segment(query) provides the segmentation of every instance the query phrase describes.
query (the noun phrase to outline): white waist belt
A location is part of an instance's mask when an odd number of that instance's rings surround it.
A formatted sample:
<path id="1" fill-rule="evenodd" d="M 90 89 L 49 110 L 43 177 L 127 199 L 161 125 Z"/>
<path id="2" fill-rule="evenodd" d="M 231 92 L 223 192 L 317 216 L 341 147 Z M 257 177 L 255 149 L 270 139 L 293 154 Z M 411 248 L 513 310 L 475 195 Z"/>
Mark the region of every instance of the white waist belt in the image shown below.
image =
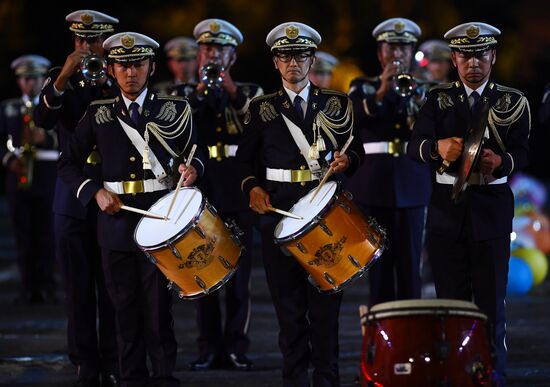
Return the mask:
<path id="1" fill-rule="evenodd" d="M 503 184 L 507 182 L 507 177 L 503 177 L 498 179 L 496 179 L 491 176 L 485 176 L 478 173 L 473 173 L 468 180 L 467 185 L 486 185 Z M 457 179 L 457 177 L 447 173 L 440 174 L 436 173 L 436 182 L 440 184 L 449 184 L 451 185 L 455 183 Z"/>
<path id="2" fill-rule="evenodd" d="M 300 182 L 305 181 L 320 180 L 317 176 L 313 175 L 309 169 L 301 170 L 280 169 L 266 168 L 266 179 L 268 180 L 280 182 Z"/>
<path id="3" fill-rule="evenodd" d="M 141 192 L 147 193 L 159 191 L 168 189 L 169 188 L 155 179 L 147 179 L 149 180 L 136 181 L 136 183 L 143 183 L 143 191 Z M 129 183 L 134 183 L 132 182 L 103 182 L 104 188 L 111 192 L 118 194 L 132 193 L 133 192 L 128 192 L 123 188 Z"/>
<path id="4" fill-rule="evenodd" d="M 407 149 L 408 142 L 369 142 L 367 143 L 363 143 L 363 146 L 365 154 L 386 154 L 391 153 L 389 154 L 401 153 L 405 154 Z"/>
<path id="5" fill-rule="evenodd" d="M 43 161 L 57 161 L 59 157 L 59 151 L 55 150 L 36 150 L 34 154 L 36 160 Z"/>
<path id="6" fill-rule="evenodd" d="M 33 158 L 36 160 L 41 161 L 57 161 L 59 157 L 59 151 L 55 150 L 43 150 L 37 149 L 32 151 Z M 14 152 L 15 155 L 19 157 L 23 155 L 23 151 L 19 150 L 21 149 L 16 149 Z"/>

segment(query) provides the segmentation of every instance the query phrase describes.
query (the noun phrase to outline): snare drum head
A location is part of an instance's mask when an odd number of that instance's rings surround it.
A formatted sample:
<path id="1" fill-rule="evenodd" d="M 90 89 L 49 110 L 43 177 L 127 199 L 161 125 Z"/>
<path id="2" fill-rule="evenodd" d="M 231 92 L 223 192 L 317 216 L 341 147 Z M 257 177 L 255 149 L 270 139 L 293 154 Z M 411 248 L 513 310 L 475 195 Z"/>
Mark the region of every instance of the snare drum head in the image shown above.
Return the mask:
<path id="1" fill-rule="evenodd" d="M 203 199 L 202 193 L 198 189 L 190 187 L 182 187 L 170 212 L 168 220 L 157 219 L 144 216 L 139 222 L 136 228 L 134 237 L 137 244 L 143 248 L 149 248 L 157 246 L 175 237 L 197 216 L 202 209 Z M 160 199 L 147 210 L 160 215 L 166 214 L 175 192 L 175 190 L 164 196 Z"/>
<path id="2" fill-rule="evenodd" d="M 439 313 L 443 310 L 451 314 L 457 314 L 481 318 L 486 318 L 475 304 L 467 301 L 450 299 L 414 299 L 412 300 L 402 300 L 382 303 L 375 305 L 370 309 L 369 314 L 377 318 L 381 318 L 412 315 L 431 314 Z"/>
<path id="3" fill-rule="evenodd" d="M 306 226 L 320 213 L 321 213 L 336 193 L 338 186 L 337 182 L 331 181 L 325 183 L 321 188 L 312 203 L 309 202 L 317 189 L 316 187 L 298 201 L 289 211 L 294 214 L 302 217 L 304 219 L 296 219 L 284 216 L 275 229 L 274 235 L 275 239 L 284 239 L 298 232 Z"/>

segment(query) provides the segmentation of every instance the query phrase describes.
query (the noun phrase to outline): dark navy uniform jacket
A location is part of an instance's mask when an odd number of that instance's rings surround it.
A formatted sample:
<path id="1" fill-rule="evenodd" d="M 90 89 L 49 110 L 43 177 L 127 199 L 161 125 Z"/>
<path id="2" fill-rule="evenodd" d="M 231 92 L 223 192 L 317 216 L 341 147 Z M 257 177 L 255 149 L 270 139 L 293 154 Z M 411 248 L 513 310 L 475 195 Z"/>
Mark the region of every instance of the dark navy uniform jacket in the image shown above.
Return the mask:
<path id="1" fill-rule="evenodd" d="M 175 94 L 187 97 L 193 110 L 194 121 L 198 128 L 199 140 L 211 149 L 217 145 L 216 152 L 224 150 L 226 145 L 237 146 L 243 134 L 243 126 L 242 119 L 248 108 L 251 99 L 264 93 L 259 85 L 248 83 L 236 83 L 237 87 L 236 99 L 232 101 L 225 90 L 215 91 L 209 90 L 201 101 L 196 92 L 196 84 L 178 85 L 174 90 Z M 240 191 L 236 168 L 235 157 L 223 157 L 211 151 L 205 176 L 201 183 L 208 199 L 219 212 L 230 212 L 246 210 L 248 206 Z"/>
<path id="2" fill-rule="evenodd" d="M 463 227 L 463 221 L 467 213 L 472 220 L 470 226 L 475 240 L 485 240 L 509 236 L 512 230 L 513 206 L 513 195 L 508 184 L 480 185 L 469 185 L 456 205 L 451 198 L 452 185 L 434 183 L 434 190 L 428 212 L 427 228 L 429 232 L 451 238 L 458 237 Z M 489 138 L 484 141 L 483 147 L 490 149 L 502 157 L 502 166 L 493 172 L 493 178 L 501 178 L 525 167 L 528 162 L 528 139 L 530 128 L 530 115 L 528 102 L 521 92 L 489 81 L 481 95 L 480 102 L 490 106 L 489 117 L 493 117 L 495 131 L 488 126 Z M 442 161 L 434 152 L 434 141 L 456 136 L 464 138 L 472 120 L 466 91 L 461 81 L 435 86 L 430 91 L 426 102 L 419 113 L 408 149 L 409 156 L 429 166 L 434 176 Z M 458 160 L 447 169 L 447 173 L 455 173 L 458 168 Z"/>
<path id="3" fill-rule="evenodd" d="M 115 97 L 120 91 L 109 77 L 103 86 L 91 86 L 83 77 L 79 71 L 70 78 L 68 87 L 60 97 L 55 94 L 53 86 L 61 71 L 61 67 L 55 67 L 50 70 L 41 94 L 39 104 L 35 110 L 35 120 L 38 125 L 46 129 L 57 128 L 61 151 L 91 102 L 97 99 L 101 99 Z M 86 219 L 86 208 L 82 206 L 68 187 L 59 178 L 56 183 L 56 189 L 53 209 L 55 213 L 81 219 Z M 87 174 L 99 180 L 99 167 L 95 167 L 94 164 L 87 163 L 84 167 Z"/>
<path id="4" fill-rule="evenodd" d="M 250 104 L 249 111 L 245 118 L 245 133 L 237 151 L 238 171 L 240 175 L 241 188 L 247 198 L 250 190 L 256 186 L 261 186 L 270 196 L 272 207 L 289 210 L 296 201 L 318 185 L 320 181 L 316 180 L 304 184 L 270 181 L 265 178 L 265 168 L 301 170 L 309 168 L 284 121 L 282 114 L 301 128 L 309 144 L 313 144 L 314 138 L 312 127 L 315 117 L 324 111 L 333 119 L 342 120 L 345 116 L 349 99 L 346 94 L 330 90 L 321 89 L 312 84 L 310 89 L 306 114 L 304 120 L 299 117 L 283 87 L 275 93 L 255 98 Z M 324 160 L 328 153 L 341 149 L 353 131 L 350 120 L 346 128 L 339 129 L 343 134 L 333 134 L 337 142 L 337 150 L 325 133 L 321 130 L 327 150 L 320 153 L 320 163 Z M 346 172 L 347 176 L 353 174 L 360 165 L 364 157 L 356 135 L 346 153 L 350 159 L 350 166 Z M 354 115 L 350 108 L 350 116 Z"/>
<path id="5" fill-rule="evenodd" d="M 348 182 L 348 186 L 354 197 L 354 201 L 365 206 L 390 207 L 403 208 L 427 205 L 430 197 L 430 175 L 427 167 L 411 159 L 405 154 L 396 155 L 388 154 L 367 154 L 364 162 L 355 175 Z M 375 94 L 380 85 L 380 79 L 376 78 L 356 78 L 351 84 L 349 95 L 354 107 L 356 132 L 360 135 L 362 143 L 375 142 L 396 142 L 403 143 L 409 141 L 416 114 L 424 100 L 425 92 L 425 86 L 420 85 L 413 96 L 401 98 L 393 89 L 388 92 L 380 105 L 375 102 Z"/>
<path id="6" fill-rule="evenodd" d="M 7 145 L 8 139 L 14 148 L 20 148 L 23 144 L 21 143 L 23 130 L 23 119 L 26 108 L 23 98 L 15 98 L 3 101 L 0 105 L 0 157 L 3 165 L 7 168 L 16 154 L 8 149 Z M 56 177 L 56 162 L 35 159 L 32 185 L 28 188 L 33 192 L 40 193 L 46 190 L 50 190 Z M 58 145 L 57 135 L 54 130 L 46 131 L 45 141 L 40 144 L 35 144 L 34 148 L 41 151 L 46 150 L 57 151 Z M 18 177 L 8 170 L 6 183 L 7 183 L 6 191 L 14 193 L 17 191 Z"/>
<path id="7" fill-rule="evenodd" d="M 90 106 L 76 128 L 73 137 L 69 140 L 59 161 L 59 176 L 70 188 L 72 192 L 84 206 L 94 199 L 96 192 L 103 187 L 103 183 L 91 179 L 82 168 L 95 144 L 102 160 L 100 167 L 102 181 L 113 182 L 143 180 L 155 178 L 151 170 L 143 170 L 143 158 L 130 141 L 117 118 L 134 127 L 121 96 L 113 99 L 95 101 Z M 109 249 L 123 251 L 135 251 L 136 247 L 133 237 L 135 227 L 141 216 L 123 210 L 112 216 L 100 211 L 98 219 L 98 238 L 100 246 Z M 161 96 L 148 92 L 139 119 L 137 129 L 143 138 L 146 124 L 151 121 L 165 127 L 174 124 L 188 106 L 187 102 L 181 97 L 169 96 Z M 188 154 L 192 145 L 197 143 L 197 134 L 189 120 L 180 136 L 172 139 L 164 138 L 170 148 L 178 154 Z M 123 204 L 146 210 L 168 191 L 163 190 L 155 192 L 119 195 Z M 168 174 L 172 171 L 172 162 L 176 181 L 179 176 L 176 169 L 181 160 L 173 162 L 172 157 L 151 132 L 148 146 Z M 204 172 L 204 150 L 198 149 L 191 163 L 195 168 L 200 177 Z M 175 114 L 166 114 L 171 111 Z M 175 130 L 171 128 L 162 130 Z"/>

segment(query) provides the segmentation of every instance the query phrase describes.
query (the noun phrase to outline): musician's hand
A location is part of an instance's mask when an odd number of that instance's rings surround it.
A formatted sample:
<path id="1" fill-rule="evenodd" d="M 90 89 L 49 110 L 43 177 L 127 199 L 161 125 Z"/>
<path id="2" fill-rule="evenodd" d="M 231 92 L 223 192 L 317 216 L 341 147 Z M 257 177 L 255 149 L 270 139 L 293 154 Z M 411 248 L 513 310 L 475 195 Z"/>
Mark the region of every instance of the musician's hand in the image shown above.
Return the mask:
<path id="1" fill-rule="evenodd" d="M 222 87 L 226 90 L 232 100 L 236 99 L 237 91 L 237 87 L 232 78 L 229 72 L 229 70 L 226 70 L 224 75 Z"/>
<path id="2" fill-rule="evenodd" d="M 23 162 L 20 158 L 14 157 L 9 163 L 8 168 L 10 171 L 19 176 L 25 175 L 27 172 L 27 170 L 24 163 Z"/>
<path id="3" fill-rule="evenodd" d="M 110 215 L 112 215 L 120 211 L 123 204 L 120 199 L 118 195 L 107 190 L 102 188 L 95 193 L 95 198 L 100 209 Z"/>
<path id="4" fill-rule="evenodd" d="M 481 157 L 479 161 L 479 170 L 481 174 L 486 175 L 492 175 L 493 172 L 501 166 L 502 162 L 502 158 L 489 149 L 483 149 L 482 152 Z"/>
<path id="5" fill-rule="evenodd" d="M 184 175 L 184 179 L 182 184 L 184 187 L 191 186 L 196 180 L 198 176 L 196 169 L 191 165 L 188 167 L 185 166 L 185 164 L 180 164 L 178 168 L 179 173 Z"/>
<path id="6" fill-rule="evenodd" d="M 338 173 L 345 172 L 348 168 L 350 166 L 350 162 L 349 158 L 345 153 L 341 155 L 338 151 L 334 151 L 334 160 L 330 165 L 330 166 L 333 170 L 334 173 Z"/>
<path id="7" fill-rule="evenodd" d="M 259 186 L 255 186 L 257 187 L 252 188 L 249 193 L 250 201 L 249 207 L 254 211 L 260 214 L 264 214 L 269 211 L 269 207 L 271 207 L 270 198 L 268 193 L 263 189 Z"/>
<path id="8" fill-rule="evenodd" d="M 392 88 L 394 84 L 394 80 L 397 74 L 398 66 L 392 62 L 390 62 L 385 66 L 383 71 L 380 77 L 380 85 L 376 93 L 376 101 L 381 102 L 386 93 Z"/>
<path id="9" fill-rule="evenodd" d="M 55 88 L 60 92 L 66 90 L 68 81 L 71 76 L 75 73 L 80 66 L 82 59 L 91 54 L 91 51 L 83 49 L 78 49 L 73 52 L 69 54 L 61 71 L 59 75 L 54 84 Z"/>
<path id="10" fill-rule="evenodd" d="M 455 137 L 449 137 L 451 138 L 442 139 L 438 140 L 437 145 L 437 150 L 440 156 L 445 160 L 452 162 L 456 161 L 460 156 L 463 150 L 463 138 Z"/>

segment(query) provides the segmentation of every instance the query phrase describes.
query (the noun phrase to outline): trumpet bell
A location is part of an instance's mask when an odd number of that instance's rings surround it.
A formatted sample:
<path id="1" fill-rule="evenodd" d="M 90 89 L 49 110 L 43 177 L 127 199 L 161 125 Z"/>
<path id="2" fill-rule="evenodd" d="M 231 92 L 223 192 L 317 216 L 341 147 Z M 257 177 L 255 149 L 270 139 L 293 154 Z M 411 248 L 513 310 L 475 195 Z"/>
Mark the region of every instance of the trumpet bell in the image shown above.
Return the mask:
<path id="1" fill-rule="evenodd" d="M 412 76 L 406 73 L 402 73 L 397 75 L 395 85 L 395 89 L 396 93 L 403 97 L 409 96 L 413 94 L 416 88 L 416 84 Z"/>
<path id="2" fill-rule="evenodd" d="M 201 80 L 206 84 L 207 88 L 212 89 L 220 88 L 223 83 L 225 75 L 225 68 L 221 65 L 214 63 L 209 63 L 201 68 L 200 75 L 201 73 Z"/>
<path id="3" fill-rule="evenodd" d="M 107 73 L 107 61 L 103 57 L 93 54 L 91 54 L 82 59 L 80 66 L 81 71 L 84 78 L 90 81 L 96 81 L 101 79 L 105 77 Z"/>

